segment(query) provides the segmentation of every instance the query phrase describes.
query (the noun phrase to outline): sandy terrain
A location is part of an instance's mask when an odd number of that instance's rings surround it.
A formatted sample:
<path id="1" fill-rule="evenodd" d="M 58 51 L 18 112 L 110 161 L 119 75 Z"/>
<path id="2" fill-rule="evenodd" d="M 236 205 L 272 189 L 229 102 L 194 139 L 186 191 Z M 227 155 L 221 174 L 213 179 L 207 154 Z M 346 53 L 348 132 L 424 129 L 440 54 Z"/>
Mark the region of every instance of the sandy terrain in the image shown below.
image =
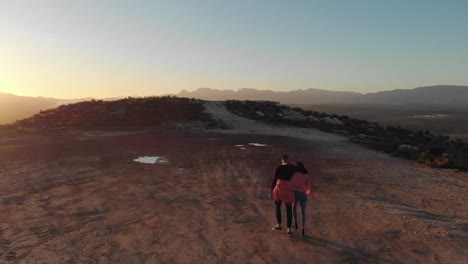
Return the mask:
<path id="1" fill-rule="evenodd" d="M 309 129 L 273 128 L 233 116 L 215 103 L 209 103 L 206 110 L 236 126 L 236 130 L 221 130 L 208 133 L 161 130 L 134 133 L 86 131 L 44 136 L 30 136 L 0 141 L 0 262 L 11 263 L 466 263 L 468 258 L 468 175 L 444 170 L 436 170 L 408 161 L 398 159 L 348 143 L 340 137 Z M 295 235 L 289 237 L 284 232 L 274 232 L 270 229 L 275 223 L 273 202 L 267 198 L 272 169 L 284 152 L 304 162 L 311 172 L 314 192 L 318 195 L 309 201 L 307 215 L 309 219 L 306 238 Z M 133 161 L 140 156 L 162 156 L 168 163 L 145 164 Z M 268 146 L 254 146 L 247 143 L 260 143 Z"/>

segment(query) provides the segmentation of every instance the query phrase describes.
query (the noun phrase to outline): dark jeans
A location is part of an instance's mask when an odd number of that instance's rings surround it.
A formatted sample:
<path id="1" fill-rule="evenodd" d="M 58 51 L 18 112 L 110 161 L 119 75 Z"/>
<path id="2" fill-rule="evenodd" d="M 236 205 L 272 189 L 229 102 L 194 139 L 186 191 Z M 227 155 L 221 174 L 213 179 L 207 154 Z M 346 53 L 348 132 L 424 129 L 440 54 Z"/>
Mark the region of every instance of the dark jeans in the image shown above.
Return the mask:
<path id="1" fill-rule="evenodd" d="M 287 212 L 287 228 L 291 228 L 292 222 L 292 204 L 285 203 Z M 276 208 L 276 212 L 277 222 L 280 226 L 282 222 L 281 209 L 281 205 L 282 201 L 281 200 L 277 200 L 276 202 L 275 200 Z"/>
<path id="2" fill-rule="evenodd" d="M 302 228 L 306 227 L 305 226 L 306 218 L 306 212 L 307 194 L 304 192 L 295 192 L 295 197 L 296 203 L 295 201 L 293 209 L 294 219 L 295 224 L 297 227 L 297 204 L 299 203 L 301 208 L 301 212 Z"/>

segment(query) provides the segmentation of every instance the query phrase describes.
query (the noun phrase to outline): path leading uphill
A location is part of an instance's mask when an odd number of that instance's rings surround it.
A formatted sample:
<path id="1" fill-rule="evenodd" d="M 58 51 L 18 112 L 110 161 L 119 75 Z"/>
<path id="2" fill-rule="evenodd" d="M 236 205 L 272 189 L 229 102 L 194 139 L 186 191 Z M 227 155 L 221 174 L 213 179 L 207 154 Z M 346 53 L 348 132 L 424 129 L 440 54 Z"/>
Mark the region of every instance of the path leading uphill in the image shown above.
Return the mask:
<path id="1" fill-rule="evenodd" d="M 213 117 L 213 118 L 221 120 L 228 125 L 232 127 L 232 129 L 224 130 L 226 129 L 208 130 L 214 132 L 233 134 L 253 134 L 274 135 L 301 138 L 311 140 L 317 140 L 323 142 L 335 142 L 345 139 L 340 136 L 320 131 L 321 130 L 302 128 L 293 128 L 286 126 L 275 126 L 261 123 L 241 117 L 230 112 L 225 107 L 223 101 L 205 101 L 204 104 L 206 113 L 210 113 Z"/>

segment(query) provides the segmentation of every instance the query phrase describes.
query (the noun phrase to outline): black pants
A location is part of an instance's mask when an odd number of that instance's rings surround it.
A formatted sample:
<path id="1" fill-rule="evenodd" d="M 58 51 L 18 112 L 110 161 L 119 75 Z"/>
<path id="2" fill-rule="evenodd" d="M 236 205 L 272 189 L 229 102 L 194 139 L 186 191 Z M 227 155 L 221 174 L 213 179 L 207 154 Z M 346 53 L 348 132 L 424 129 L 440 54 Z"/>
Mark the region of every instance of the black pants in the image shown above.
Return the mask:
<path id="1" fill-rule="evenodd" d="M 281 210 L 281 207 L 282 201 L 280 200 L 276 201 L 275 200 L 276 208 L 276 212 L 277 222 L 280 226 L 282 222 Z M 291 228 L 292 222 L 292 204 L 287 204 L 286 202 L 287 218 L 287 228 Z"/>

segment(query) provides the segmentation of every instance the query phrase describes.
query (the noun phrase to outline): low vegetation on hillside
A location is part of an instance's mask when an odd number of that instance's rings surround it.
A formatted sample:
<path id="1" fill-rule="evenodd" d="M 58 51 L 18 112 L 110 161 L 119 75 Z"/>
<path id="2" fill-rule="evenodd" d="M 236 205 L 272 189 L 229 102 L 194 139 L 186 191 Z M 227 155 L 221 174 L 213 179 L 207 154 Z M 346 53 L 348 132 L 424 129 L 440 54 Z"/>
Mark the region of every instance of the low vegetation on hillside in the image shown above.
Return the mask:
<path id="1" fill-rule="evenodd" d="M 468 170 L 468 145 L 460 140 L 453 140 L 446 136 L 434 134 L 428 131 L 413 131 L 399 127 L 379 125 L 377 122 L 371 122 L 353 118 L 343 115 L 330 115 L 326 113 L 309 110 L 305 110 L 301 108 L 292 108 L 275 102 L 265 101 L 243 101 L 231 100 L 226 102 L 226 108 L 231 112 L 243 117 L 271 124 L 280 125 L 285 125 L 309 128 L 316 128 L 325 131 L 342 135 L 348 138 L 350 141 L 373 149 L 420 162 L 433 167 L 444 168 L 455 168 L 464 170 Z"/>
<path id="2" fill-rule="evenodd" d="M 308 110 L 330 113 L 334 113 L 340 115 L 346 115 L 365 120 L 378 122 L 383 125 L 398 126 L 413 130 L 429 130 L 435 133 L 449 135 L 454 138 L 468 139 L 468 106 L 460 107 L 462 106 L 436 105 L 367 105 L 345 104 L 331 104 L 329 105 L 291 105 L 292 107 L 296 106 Z"/>
<path id="3" fill-rule="evenodd" d="M 19 131 L 35 131 L 46 130 L 81 129 L 112 128 L 118 127 L 122 128 L 137 127 L 151 127 L 180 122 L 197 122 L 204 127 L 217 127 L 222 126 L 221 121 L 213 120 L 210 114 L 204 113 L 204 109 L 202 101 L 195 99 L 168 97 L 156 97 L 134 98 L 129 98 L 113 101 L 94 100 L 65 105 L 52 109 L 41 112 L 29 118 L 18 121 L 7 127 Z"/>

